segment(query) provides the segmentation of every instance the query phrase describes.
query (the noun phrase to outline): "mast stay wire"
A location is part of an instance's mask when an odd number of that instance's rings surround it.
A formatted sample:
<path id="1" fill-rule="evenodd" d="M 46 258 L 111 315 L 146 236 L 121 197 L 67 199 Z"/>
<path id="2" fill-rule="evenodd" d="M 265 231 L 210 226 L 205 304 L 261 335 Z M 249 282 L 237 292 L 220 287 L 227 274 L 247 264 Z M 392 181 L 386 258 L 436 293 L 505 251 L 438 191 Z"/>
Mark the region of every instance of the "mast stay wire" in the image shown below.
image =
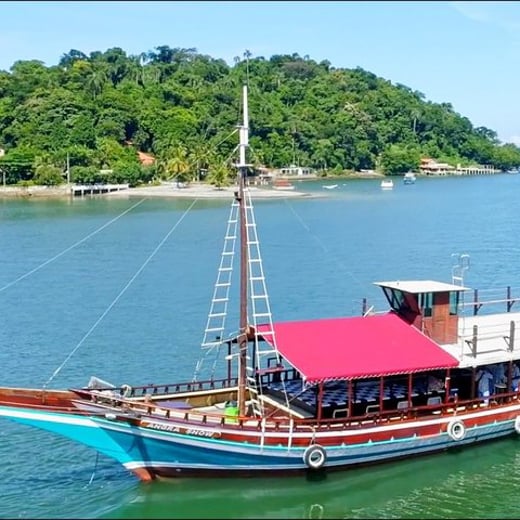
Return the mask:
<path id="1" fill-rule="evenodd" d="M 199 199 L 195 199 L 178 220 L 167 233 L 143 263 L 134 274 L 115 298 L 91 327 L 75 347 L 74 347 L 61 364 L 53 373 L 42 388 L 45 389 L 48 385 L 58 374 L 75 353 L 91 334 L 106 316 L 119 300 L 155 255 L 187 215 Z"/>
<path id="2" fill-rule="evenodd" d="M 89 239 L 101 231 L 138 206 L 147 199 L 143 198 L 132 206 L 124 211 L 120 214 L 104 224 L 100 227 L 83 238 L 65 249 L 51 258 L 7 284 L 0 288 L 0 292 L 1 292 L 38 271 L 47 265 L 56 260 L 65 254 Z"/>
<path id="3" fill-rule="evenodd" d="M 296 211 L 293 206 L 289 203 L 287 198 L 283 198 L 286 204 L 292 212 L 295 217 L 309 234 L 318 244 L 327 255 L 330 259 L 331 256 L 335 262 L 345 273 L 349 275 L 354 282 L 359 285 L 360 288 L 366 288 L 356 276 L 347 268 L 345 264 L 338 259 L 335 255 L 331 254 L 331 251 L 327 247 L 321 240 L 311 229 L 304 221 L 300 215 Z"/>

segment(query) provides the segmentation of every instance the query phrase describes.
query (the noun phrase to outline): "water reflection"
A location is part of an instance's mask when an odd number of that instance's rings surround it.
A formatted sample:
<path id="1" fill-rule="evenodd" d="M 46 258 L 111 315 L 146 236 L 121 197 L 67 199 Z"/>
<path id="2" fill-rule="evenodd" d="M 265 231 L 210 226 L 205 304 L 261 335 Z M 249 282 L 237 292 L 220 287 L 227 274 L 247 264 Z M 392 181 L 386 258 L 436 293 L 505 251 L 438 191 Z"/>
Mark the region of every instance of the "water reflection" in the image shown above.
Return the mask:
<path id="1" fill-rule="evenodd" d="M 520 445 L 516 437 L 470 449 L 384 465 L 310 477 L 182 480 L 139 485 L 126 502 L 103 518 L 210 518 L 214 519 L 279 518 L 311 519 L 346 518 L 515 518 L 517 514 L 517 498 L 520 486 Z"/>

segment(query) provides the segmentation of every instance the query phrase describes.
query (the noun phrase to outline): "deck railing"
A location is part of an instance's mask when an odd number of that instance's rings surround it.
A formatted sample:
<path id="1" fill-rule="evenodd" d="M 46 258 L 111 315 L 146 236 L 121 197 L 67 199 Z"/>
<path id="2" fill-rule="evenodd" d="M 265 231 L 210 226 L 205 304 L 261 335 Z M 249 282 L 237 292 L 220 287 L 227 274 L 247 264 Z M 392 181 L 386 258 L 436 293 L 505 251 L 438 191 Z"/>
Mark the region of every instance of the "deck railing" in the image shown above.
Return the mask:
<path id="1" fill-rule="evenodd" d="M 484 306 L 489 310 L 493 312 L 511 312 L 513 305 L 520 300 L 520 296 L 514 297 L 513 294 L 513 288 L 510 286 L 506 286 L 504 295 L 504 289 L 491 289 L 481 290 L 477 289 L 466 291 L 463 295 L 472 294 L 471 301 L 463 301 L 460 305 L 463 311 L 466 307 L 472 309 L 472 313 L 475 317 Z M 516 289 L 515 293 L 520 293 L 520 289 Z M 500 306 L 503 310 L 498 310 Z"/>

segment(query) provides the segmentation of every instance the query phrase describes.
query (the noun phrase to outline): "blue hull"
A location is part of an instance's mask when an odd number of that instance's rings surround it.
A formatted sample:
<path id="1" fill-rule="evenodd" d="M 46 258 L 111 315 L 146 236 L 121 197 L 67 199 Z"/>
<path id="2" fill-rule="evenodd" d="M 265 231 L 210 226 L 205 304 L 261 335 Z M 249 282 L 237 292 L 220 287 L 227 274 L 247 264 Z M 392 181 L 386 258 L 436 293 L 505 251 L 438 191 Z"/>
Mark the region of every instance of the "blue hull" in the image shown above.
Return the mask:
<path id="1" fill-rule="evenodd" d="M 109 420 L 105 418 L 47 412 L 15 408 L 0 407 L 0 414 L 18 422 L 58 434 L 87 446 L 116 460 L 141 478 L 144 472 L 153 477 L 169 478 L 186 474 L 241 474 L 277 472 L 282 473 L 293 473 L 309 470 L 304 460 L 305 447 L 288 447 L 284 445 L 262 447 L 253 443 L 234 442 L 218 439 L 139 427 L 126 422 Z M 463 440 L 455 441 L 445 432 L 426 437 L 412 436 L 404 439 L 333 446 L 325 446 L 327 459 L 324 468 L 335 469 L 376 463 L 441 451 L 456 446 L 461 446 L 500 438 L 515 432 L 514 421 L 508 420 L 469 428 Z"/>

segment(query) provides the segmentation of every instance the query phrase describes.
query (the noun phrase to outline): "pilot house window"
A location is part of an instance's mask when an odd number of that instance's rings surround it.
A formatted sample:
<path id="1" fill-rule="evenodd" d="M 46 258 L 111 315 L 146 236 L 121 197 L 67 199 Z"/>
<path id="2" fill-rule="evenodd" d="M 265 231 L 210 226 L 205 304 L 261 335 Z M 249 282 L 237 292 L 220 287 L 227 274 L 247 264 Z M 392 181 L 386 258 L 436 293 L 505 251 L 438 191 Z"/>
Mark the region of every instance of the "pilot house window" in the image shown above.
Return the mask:
<path id="1" fill-rule="evenodd" d="M 421 293 L 419 296 L 419 303 L 420 307 L 422 310 L 422 315 L 425 317 L 431 317 L 432 315 L 433 299 L 433 293 Z"/>
<path id="2" fill-rule="evenodd" d="M 402 291 L 395 289 L 384 288 L 384 291 L 387 298 L 392 309 L 399 311 L 404 307 L 405 301 L 404 295 Z"/>
<path id="3" fill-rule="evenodd" d="M 451 291 L 449 297 L 449 314 L 453 316 L 458 314 L 459 294 L 459 292 L 453 291 Z"/>

